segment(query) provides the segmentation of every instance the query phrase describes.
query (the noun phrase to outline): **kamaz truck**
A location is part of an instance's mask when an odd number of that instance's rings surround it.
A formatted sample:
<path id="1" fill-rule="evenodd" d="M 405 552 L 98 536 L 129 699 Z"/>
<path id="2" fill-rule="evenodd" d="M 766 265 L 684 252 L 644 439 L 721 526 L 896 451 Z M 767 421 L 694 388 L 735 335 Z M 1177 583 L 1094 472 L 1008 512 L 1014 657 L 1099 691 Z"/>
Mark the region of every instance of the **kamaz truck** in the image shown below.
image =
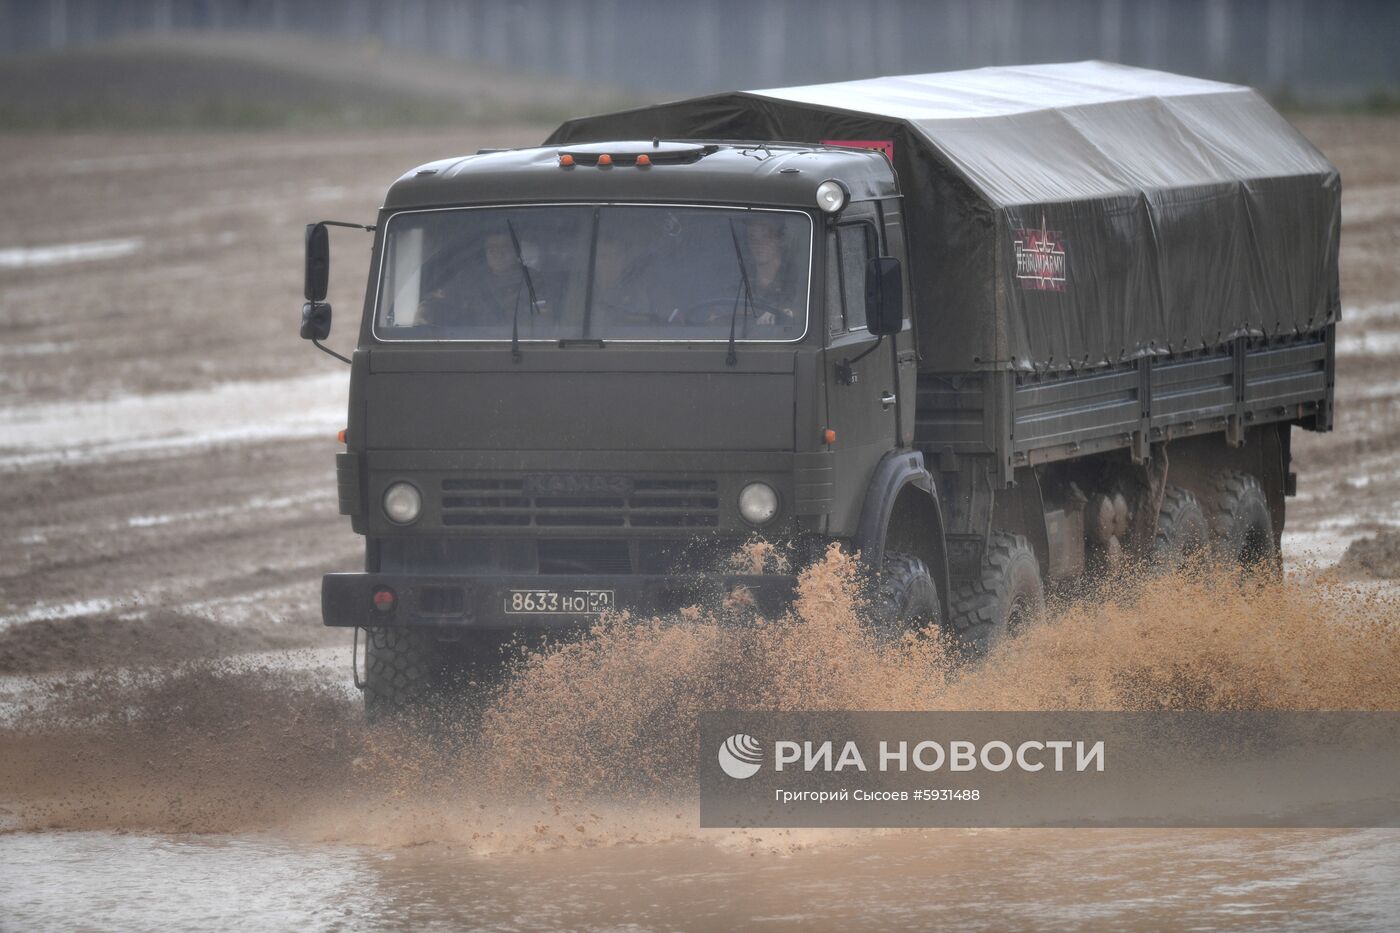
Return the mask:
<path id="1" fill-rule="evenodd" d="M 1194 557 L 1276 570 L 1291 473 L 1290 431 L 1331 429 L 1341 187 L 1337 169 L 1250 88 L 1095 62 L 896 77 L 712 96 L 565 122 L 540 147 L 485 152 L 423 164 L 394 182 L 375 223 L 366 297 L 351 365 L 348 423 L 337 465 L 340 508 L 365 541 L 365 569 L 323 578 L 323 622 L 366 632 L 364 696 L 372 718 L 413 706 L 455 684 L 488 682 L 511 638 L 576 631 L 610 612 L 640 616 L 723 600 L 780 613 L 802 567 L 838 544 L 869 567 L 868 622 L 879 637 L 934 625 L 974 657 L 1039 616 L 1048 586 L 1070 589 L 1118 567 L 1173 568 Z M 327 226 L 309 226 L 302 335 L 319 343 L 329 334 Z M 739 566 L 732 555 L 755 536 L 785 545 L 786 565 Z"/>

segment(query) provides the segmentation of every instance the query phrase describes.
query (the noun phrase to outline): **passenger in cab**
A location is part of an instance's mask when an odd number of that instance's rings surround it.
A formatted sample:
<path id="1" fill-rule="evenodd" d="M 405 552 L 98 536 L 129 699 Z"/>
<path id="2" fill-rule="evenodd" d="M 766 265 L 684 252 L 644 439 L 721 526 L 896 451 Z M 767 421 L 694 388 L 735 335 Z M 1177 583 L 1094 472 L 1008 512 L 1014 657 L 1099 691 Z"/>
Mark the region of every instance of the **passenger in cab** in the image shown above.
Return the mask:
<path id="1" fill-rule="evenodd" d="M 437 280 L 420 303 L 417 323 L 463 332 L 462 336 L 498 336 L 510 327 L 518 314 L 522 333 L 534 327 L 539 315 L 550 315 L 551 306 L 546 294 L 551 291 L 549 278 L 536 270 L 529 270 L 529 282 L 509 230 L 490 232 L 478 242 L 476 254 L 465 262 L 452 263 L 450 257 L 440 257 Z M 531 306 L 531 285 L 536 299 Z"/>

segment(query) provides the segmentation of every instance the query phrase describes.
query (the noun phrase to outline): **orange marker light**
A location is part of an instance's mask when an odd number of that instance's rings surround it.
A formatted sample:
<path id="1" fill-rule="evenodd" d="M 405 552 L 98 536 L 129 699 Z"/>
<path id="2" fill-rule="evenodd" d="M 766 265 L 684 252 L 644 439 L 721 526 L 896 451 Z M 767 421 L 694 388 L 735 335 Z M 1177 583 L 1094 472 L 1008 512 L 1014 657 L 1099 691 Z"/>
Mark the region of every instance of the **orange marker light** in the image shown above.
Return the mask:
<path id="1" fill-rule="evenodd" d="M 611 166 L 613 162 L 611 155 L 605 153 L 600 155 L 599 155 L 597 164 L 600 166 Z"/>
<path id="2" fill-rule="evenodd" d="M 832 429 L 828 428 L 823 431 L 823 442 L 828 445 L 834 444 L 836 440 L 836 432 Z"/>
<path id="3" fill-rule="evenodd" d="M 337 437 L 338 441 L 342 444 L 345 444 L 346 442 L 347 429 L 342 429 L 338 432 Z"/>
<path id="4" fill-rule="evenodd" d="M 559 165 L 562 167 L 572 167 L 574 164 L 574 159 L 572 155 L 568 153 L 562 153 L 559 157 Z"/>
<path id="5" fill-rule="evenodd" d="M 636 165 L 639 167 L 647 167 L 652 164 L 651 160 L 647 154 L 643 153 L 638 155 L 636 158 Z"/>

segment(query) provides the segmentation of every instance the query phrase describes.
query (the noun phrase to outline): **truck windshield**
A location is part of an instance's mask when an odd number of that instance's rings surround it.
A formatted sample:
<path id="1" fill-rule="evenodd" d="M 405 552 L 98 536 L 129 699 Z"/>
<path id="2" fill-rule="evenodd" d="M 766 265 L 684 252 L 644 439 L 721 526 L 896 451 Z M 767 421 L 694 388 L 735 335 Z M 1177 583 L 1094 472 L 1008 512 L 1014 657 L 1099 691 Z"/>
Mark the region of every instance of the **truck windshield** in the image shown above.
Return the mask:
<path id="1" fill-rule="evenodd" d="M 791 341 L 801 339 L 807 328 L 812 231 L 810 218 L 796 211 L 626 205 L 560 205 L 551 206 L 444 210 L 403 213 L 390 218 L 385 235 L 375 327 L 380 340 L 509 340 L 517 327 L 520 341 L 574 339 L 694 341 L 728 341 L 732 322 L 739 341 Z"/>

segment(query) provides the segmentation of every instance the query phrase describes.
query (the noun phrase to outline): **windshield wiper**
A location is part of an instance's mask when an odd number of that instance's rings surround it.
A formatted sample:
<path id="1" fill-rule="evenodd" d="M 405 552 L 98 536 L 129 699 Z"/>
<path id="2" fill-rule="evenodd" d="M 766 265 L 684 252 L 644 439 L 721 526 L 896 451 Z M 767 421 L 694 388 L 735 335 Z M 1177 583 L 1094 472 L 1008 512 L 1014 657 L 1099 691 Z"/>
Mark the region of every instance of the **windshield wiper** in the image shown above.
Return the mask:
<path id="1" fill-rule="evenodd" d="M 519 240 L 512 223 L 508 217 L 506 223 L 511 240 L 515 256 L 529 294 L 531 313 L 535 313 L 538 307 L 537 298 L 528 267 L 524 260 Z M 521 357 L 518 333 L 518 318 L 519 304 L 517 291 L 517 299 L 514 303 L 513 311 L 511 352 L 513 357 L 517 362 Z"/>
<path id="2" fill-rule="evenodd" d="M 732 216 L 729 220 L 729 226 L 732 240 L 738 262 L 741 275 L 741 286 L 735 297 L 734 305 L 731 316 L 726 364 L 732 366 L 737 365 L 736 342 L 736 327 L 738 316 L 740 295 L 744 297 L 745 321 L 751 316 L 751 291 L 746 267 L 735 228 Z"/>

